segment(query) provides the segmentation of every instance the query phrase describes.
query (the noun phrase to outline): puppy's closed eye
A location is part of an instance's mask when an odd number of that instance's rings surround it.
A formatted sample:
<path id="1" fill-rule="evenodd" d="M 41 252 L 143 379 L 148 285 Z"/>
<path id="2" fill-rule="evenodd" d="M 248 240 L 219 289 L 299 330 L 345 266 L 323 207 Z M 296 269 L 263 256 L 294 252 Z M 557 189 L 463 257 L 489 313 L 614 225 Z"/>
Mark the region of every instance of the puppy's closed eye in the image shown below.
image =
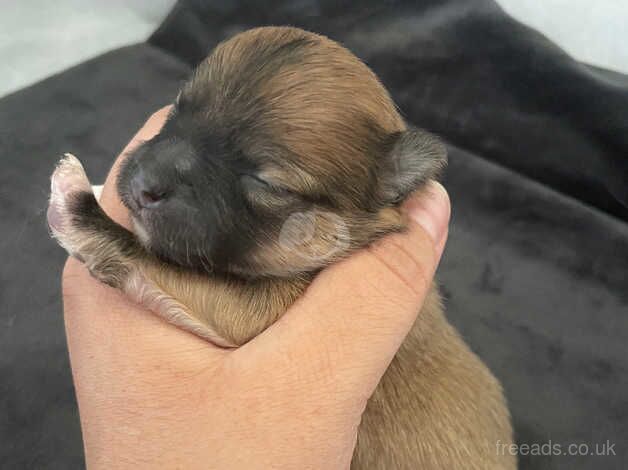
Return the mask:
<path id="1" fill-rule="evenodd" d="M 255 207 L 260 207 L 269 209 L 275 209 L 299 202 L 299 196 L 288 188 L 260 175 L 244 174 L 240 179 L 244 193 L 248 202 Z"/>

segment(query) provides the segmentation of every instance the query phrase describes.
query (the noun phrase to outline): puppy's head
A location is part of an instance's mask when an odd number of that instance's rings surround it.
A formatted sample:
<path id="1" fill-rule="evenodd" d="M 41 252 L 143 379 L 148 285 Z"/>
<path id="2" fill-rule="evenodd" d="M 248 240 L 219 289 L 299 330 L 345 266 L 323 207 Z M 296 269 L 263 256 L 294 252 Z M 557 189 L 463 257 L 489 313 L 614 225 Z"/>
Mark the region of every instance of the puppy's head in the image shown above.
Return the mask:
<path id="1" fill-rule="evenodd" d="M 260 276 L 285 276 L 315 270 L 386 233 L 401 228 L 402 222 L 395 205 L 440 170 L 445 161 L 445 149 L 436 138 L 421 130 L 407 128 L 389 96 L 371 70 L 347 50 L 331 40 L 299 29 L 270 27 L 247 31 L 219 45 L 195 72 L 181 92 L 161 133 L 138 148 L 126 161 L 119 175 L 118 191 L 131 212 L 137 232 L 148 249 L 169 262 L 196 269 L 253 277 Z"/>

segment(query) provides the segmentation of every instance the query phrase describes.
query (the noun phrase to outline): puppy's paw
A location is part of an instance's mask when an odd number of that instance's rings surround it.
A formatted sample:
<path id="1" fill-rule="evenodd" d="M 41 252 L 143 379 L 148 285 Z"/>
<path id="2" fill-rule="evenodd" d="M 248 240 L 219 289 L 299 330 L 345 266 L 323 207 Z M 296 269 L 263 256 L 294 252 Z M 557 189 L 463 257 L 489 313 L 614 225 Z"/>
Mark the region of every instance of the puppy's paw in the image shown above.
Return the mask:
<path id="1" fill-rule="evenodd" d="M 76 238 L 72 224 L 73 220 L 72 203 L 85 193 L 93 195 L 93 191 L 82 165 L 78 159 L 68 152 L 59 162 L 51 178 L 51 192 L 47 214 L 47 221 L 52 234 L 65 249 L 72 255 L 76 249 L 72 245 Z"/>

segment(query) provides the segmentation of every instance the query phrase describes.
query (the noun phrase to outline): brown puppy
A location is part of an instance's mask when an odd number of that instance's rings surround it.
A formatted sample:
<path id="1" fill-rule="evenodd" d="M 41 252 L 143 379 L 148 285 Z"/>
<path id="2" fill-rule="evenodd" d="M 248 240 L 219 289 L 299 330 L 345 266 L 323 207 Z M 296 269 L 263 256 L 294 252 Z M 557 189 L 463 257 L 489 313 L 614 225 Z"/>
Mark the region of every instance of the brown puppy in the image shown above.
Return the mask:
<path id="1" fill-rule="evenodd" d="M 405 225 L 396 204 L 439 172 L 445 161 L 444 146 L 427 132 L 407 128 L 389 96 L 372 72 L 350 52 L 327 38 L 293 28 L 262 28 L 245 32 L 219 45 L 183 88 L 162 131 L 140 147 L 126 161 L 119 175 L 118 192 L 130 211 L 137 236 L 111 221 L 98 205 L 79 161 L 66 155 L 53 175 L 48 220 L 53 235 L 68 252 L 83 261 L 96 278 L 123 291 L 170 321 L 224 347 L 240 346 L 276 321 L 297 298 L 320 269 L 389 232 L 402 230 Z M 416 323 L 369 401 L 360 427 L 352 469 L 515 469 L 514 457 L 497 453 L 497 443 L 512 443 L 511 426 L 500 385 L 447 322 L 434 287 Z"/>

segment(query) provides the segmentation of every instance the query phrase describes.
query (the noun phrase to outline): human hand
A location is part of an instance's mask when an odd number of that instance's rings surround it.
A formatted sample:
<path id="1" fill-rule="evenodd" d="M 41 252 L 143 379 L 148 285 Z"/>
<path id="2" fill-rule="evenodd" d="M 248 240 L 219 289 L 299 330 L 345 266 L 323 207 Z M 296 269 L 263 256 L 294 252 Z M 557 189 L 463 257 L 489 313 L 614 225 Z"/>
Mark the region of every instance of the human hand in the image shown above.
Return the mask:
<path id="1" fill-rule="evenodd" d="M 92 279 L 82 264 L 70 258 L 63 273 L 64 310 L 69 349 L 81 419 L 88 468 L 226 468 L 283 468 L 290 469 L 349 468 L 360 419 L 366 403 L 413 323 L 423 303 L 446 240 L 450 201 L 441 185 L 432 183 L 403 206 L 412 221 L 407 233 L 390 235 L 381 241 L 324 270 L 282 318 L 254 340 L 235 350 L 221 349 L 167 323 L 126 299 L 121 293 Z M 101 200 L 102 207 L 115 220 L 129 227 L 128 217 L 116 194 L 114 182 L 121 156 L 106 181 Z M 156 134 L 166 118 L 167 107 L 152 116 L 121 155 Z"/>

